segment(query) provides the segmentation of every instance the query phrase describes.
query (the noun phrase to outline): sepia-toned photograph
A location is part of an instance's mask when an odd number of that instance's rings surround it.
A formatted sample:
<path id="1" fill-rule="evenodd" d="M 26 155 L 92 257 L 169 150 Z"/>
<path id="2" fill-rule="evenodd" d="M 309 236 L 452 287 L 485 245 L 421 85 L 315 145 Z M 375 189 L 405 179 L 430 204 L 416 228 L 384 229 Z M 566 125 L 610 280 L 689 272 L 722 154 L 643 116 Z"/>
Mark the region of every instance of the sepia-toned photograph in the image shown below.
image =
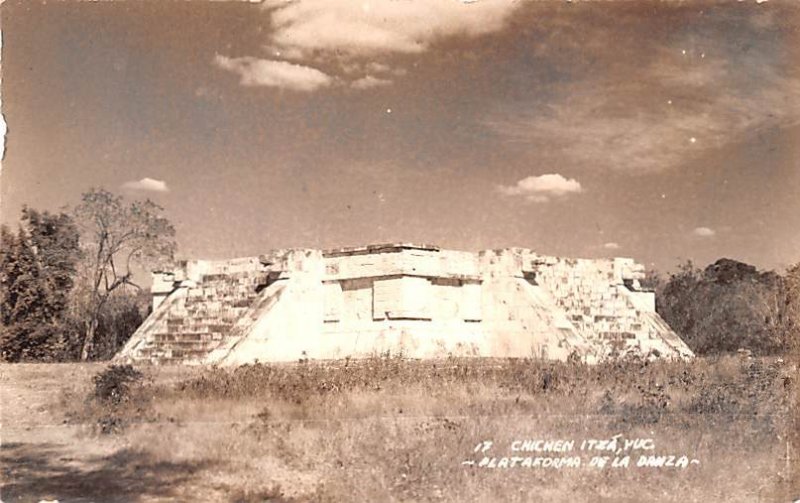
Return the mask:
<path id="1" fill-rule="evenodd" d="M 83 1 L 5 0 L 0 7 L 0 503 L 311 502 L 800 502 L 800 359 L 800 2 L 793 0 L 696 1 L 444 0 Z"/>

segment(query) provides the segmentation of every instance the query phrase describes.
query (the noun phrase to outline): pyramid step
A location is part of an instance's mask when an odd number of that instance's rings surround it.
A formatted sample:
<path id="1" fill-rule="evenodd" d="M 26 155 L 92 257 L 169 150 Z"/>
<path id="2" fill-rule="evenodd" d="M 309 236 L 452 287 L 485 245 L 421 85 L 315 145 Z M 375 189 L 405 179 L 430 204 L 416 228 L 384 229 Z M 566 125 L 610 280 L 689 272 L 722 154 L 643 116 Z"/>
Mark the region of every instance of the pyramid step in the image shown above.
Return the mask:
<path id="1" fill-rule="evenodd" d="M 210 332 L 208 325 L 200 324 L 196 324 L 186 324 L 185 325 L 168 327 L 163 333 L 168 333 L 172 335 L 181 334 L 209 334 Z"/>
<path id="2" fill-rule="evenodd" d="M 223 338 L 222 333 L 196 332 L 189 332 L 185 333 L 160 333 L 154 334 L 152 340 L 154 344 L 159 344 L 168 342 L 185 341 L 203 342 L 207 341 L 220 340 Z"/>
<path id="3" fill-rule="evenodd" d="M 227 310 L 221 311 L 199 310 L 189 312 L 182 318 L 190 320 L 194 320 L 208 322 L 212 322 L 216 320 L 234 320 L 241 316 L 245 310 L 236 310 L 231 309 Z"/>
<path id="4" fill-rule="evenodd" d="M 207 352 L 218 346 L 220 341 L 172 341 L 159 344 L 159 349 L 171 353 L 187 351 L 200 351 Z"/>
<path id="5" fill-rule="evenodd" d="M 195 324 L 191 325 L 178 327 L 173 327 L 164 333 L 177 334 L 198 334 L 221 333 L 228 333 L 232 328 L 234 324 L 218 324 L 210 325 Z"/>
<path id="6" fill-rule="evenodd" d="M 208 354 L 208 350 L 186 349 L 182 350 L 173 350 L 169 352 L 169 356 L 166 358 L 179 359 L 196 359 L 204 357 Z"/>
<path id="7" fill-rule="evenodd" d="M 187 348 L 146 348 L 141 350 L 137 353 L 137 357 L 141 359 L 193 359 L 201 358 L 207 355 L 213 348 L 195 348 L 189 347 Z"/>
<path id="8" fill-rule="evenodd" d="M 218 324 L 229 324 L 240 318 L 241 314 L 226 313 L 224 316 L 216 314 L 207 313 L 190 314 L 182 318 L 182 323 L 172 323 L 171 326 L 178 327 L 193 324 L 197 325 L 200 324 L 205 325 Z"/>
<path id="9" fill-rule="evenodd" d="M 194 363 L 199 363 L 198 360 L 200 360 L 206 355 L 199 355 L 201 356 L 190 357 L 192 358 L 176 357 L 168 357 L 166 356 L 155 358 L 150 359 L 151 363 L 155 364 L 160 366 L 183 365 Z"/>
<path id="10" fill-rule="evenodd" d="M 166 354 L 164 351 L 156 347 L 150 347 L 140 348 L 136 353 L 138 358 L 150 358 L 159 357 Z"/>

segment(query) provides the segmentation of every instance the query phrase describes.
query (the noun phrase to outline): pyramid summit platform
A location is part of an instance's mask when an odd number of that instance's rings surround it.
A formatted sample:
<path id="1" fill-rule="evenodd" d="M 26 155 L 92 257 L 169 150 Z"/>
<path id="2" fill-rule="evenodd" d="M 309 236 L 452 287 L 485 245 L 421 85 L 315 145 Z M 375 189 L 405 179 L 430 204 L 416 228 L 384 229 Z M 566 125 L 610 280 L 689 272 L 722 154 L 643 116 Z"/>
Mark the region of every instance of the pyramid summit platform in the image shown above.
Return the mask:
<path id="1" fill-rule="evenodd" d="M 639 287 L 645 269 L 630 258 L 578 259 L 543 256 L 528 249 L 512 248 L 474 253 L 441 249 L 435 246 L 400 243 L 324 250 L 302 249 L 276 250 L 260 256 L 219 261 L 188 261 L 174 271 L 153 273 L 153 311 L 114 359 L 129 362 L 237 365 L 248 363 L 367 357 L 388 352 L 412 358 L 479 357 L 528 357 L 562 360 L 573 358 L 592 363 L 632 353 L 647 357 L 684 358 L 694 356 L 686 345 L 655 312 L 655 295 Z"/>

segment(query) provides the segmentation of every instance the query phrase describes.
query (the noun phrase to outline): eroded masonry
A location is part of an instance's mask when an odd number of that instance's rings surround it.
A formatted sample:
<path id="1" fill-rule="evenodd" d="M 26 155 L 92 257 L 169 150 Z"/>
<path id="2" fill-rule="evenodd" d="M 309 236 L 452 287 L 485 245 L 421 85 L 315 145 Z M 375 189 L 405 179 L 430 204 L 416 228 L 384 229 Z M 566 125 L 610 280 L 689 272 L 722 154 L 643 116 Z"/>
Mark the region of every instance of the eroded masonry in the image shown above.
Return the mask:
<path id="1" fill-rule="evenodd" d="M 628 258 L 593 260 L 541 256 L 530 250 L 513 248 L 470 253 L 409 244 L 392 244 L 330 250 L 277 250 L 263 256 L 222 261 L 189 261 L 176 271 L 153 274 L 154 310 L 118 355 L 118 361 L 235 365 L 247 363 L 359 357 L 389 353 L 415 358 L 438 358 L 450 356 L 525 357 L 563 360 L 574 357 L 590 363 L 632 352 L 651 357 L 691 357 L 691 351 L 655 312 L 654 294 L 640 289 L 644 268 Z"/>

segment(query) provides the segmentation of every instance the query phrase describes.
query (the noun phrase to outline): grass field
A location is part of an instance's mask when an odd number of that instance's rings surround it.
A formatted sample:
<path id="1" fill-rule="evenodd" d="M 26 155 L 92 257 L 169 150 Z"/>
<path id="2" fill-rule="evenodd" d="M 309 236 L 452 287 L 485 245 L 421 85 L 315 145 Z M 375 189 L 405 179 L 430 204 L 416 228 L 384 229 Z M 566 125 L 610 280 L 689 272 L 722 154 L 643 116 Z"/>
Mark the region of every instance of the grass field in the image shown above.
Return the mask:
<path id="1" fill-rule="evenodd" d="M 94 376 L 109 366 L 102 364 L 0 365 L 2 392 L 2 501 L 228 501 L 726 501 L 789 501 L 800 496 L 797 472 L 796 368 L 780 360 L 727 357 L 722 359 L 648 363 L 632 361 L 596 366 L 520 360 L 457 360 L 418 362 L 395 358 L 247 367 L 231 370 L 178 367 L 140 367 L 145 378 L 104 399 L 95 393 Z M 513 441 L 562 440 L 561 447 L 574 446 L 566 452 L 512 451 Z M 579 458 L 580 466 L 545 467 L 556 458 Z M 672 454 L 678 466 L 638 467 L 642 455 L 652 463 L 667 462 Z M 591 466 L 593 458 L 608 457 L 605 467 Z M 500 467 L 479 466 L 493 458 Z M 543 443 L 527 442 L 528 447 L 545 448 Z M 610 466 L 622 463 L 628 454 L 630 466 Z"/>

